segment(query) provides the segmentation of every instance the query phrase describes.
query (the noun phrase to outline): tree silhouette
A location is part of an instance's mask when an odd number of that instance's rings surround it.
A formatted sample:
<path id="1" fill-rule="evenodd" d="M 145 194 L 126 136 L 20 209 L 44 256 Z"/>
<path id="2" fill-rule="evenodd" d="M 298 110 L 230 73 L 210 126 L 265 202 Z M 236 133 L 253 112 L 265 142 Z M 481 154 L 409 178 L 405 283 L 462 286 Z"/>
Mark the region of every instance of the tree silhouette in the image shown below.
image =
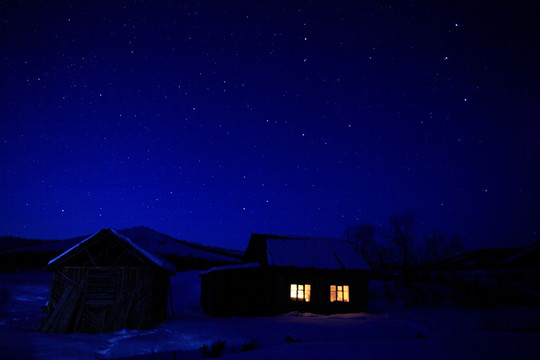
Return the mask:
<path id="1" fill-rule="evenodd" d="M 397 214 L 391 215 L 389 219 L 390 225 L 388 236 L 392 243 L 396 246 L 398 253 L 398 260 L 402 268 L 405 283 L 407 284 L 410 280 L 409 271 L 412 261 L 413 249 L 414 231 L 416 227 L 416 218 L 414 212 L 410 212 L 403 214 Z"/>
<path id="2" fill-rule="evenodd" d="M 432 264 L 438 262 L 444 259 L 443 250 L 446 239 L 445 235 L 434 229 L 428 234 L 424 235 L 425 251 L 425 263 Z"/>
<path id="3" fill-rule="evenodd" d="M 378 257 L 378 246 L 375 240 L 374 233 L 375 235 L 375 226 L 365 223 L 358 226 L 351 226 L 346 229 L 346 239 L 352 242 L 358 253 L 360 253 L 368 265 L 375 271 L 383 261 Z"/>
<path id="4" fill-rule="evenodd" d="M 425 249 L 424 260 L 426 264 L 434 264 L 457 255 L 465 251 L 465 248 L 461 237 L 455 236 L 451 238 L 447 238 L 445 234 L 433 229 L 432 231 L 424 236 Z"/>
<path id="5" fill-rule="evenodd" d="M 376 227 L 367 223 L 357 226 L 351 226 L 346 229 L 346 239 L 352 242 L 357 252 L 359 252 L 371 268 L 373 270 L 377 272 L 384 282 L 386 295 L 389 295 L 388 283 L 385 271 L 389 261 L 389 250 L 379 241 L 377 241 L 376 234 L 380 234 Z"/>

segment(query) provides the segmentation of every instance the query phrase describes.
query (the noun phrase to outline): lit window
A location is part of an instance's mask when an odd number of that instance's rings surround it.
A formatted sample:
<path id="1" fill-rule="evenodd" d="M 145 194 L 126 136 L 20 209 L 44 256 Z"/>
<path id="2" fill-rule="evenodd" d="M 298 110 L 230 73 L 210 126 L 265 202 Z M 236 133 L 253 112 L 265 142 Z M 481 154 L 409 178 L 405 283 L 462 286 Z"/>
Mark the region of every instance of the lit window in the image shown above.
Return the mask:
<path id="1" fill-rule="evenodd" d="M 291 284 L 290 289 L 290 296 L 291 300 L 309 302 L 311 298 L 311 285 L 309 284 Z"/>
<path id="2" fill-rule="evenodd" d="M 330 285 L 330 301 L 333 302 L 349 302 L 349 286 L 347 285 Z"/>

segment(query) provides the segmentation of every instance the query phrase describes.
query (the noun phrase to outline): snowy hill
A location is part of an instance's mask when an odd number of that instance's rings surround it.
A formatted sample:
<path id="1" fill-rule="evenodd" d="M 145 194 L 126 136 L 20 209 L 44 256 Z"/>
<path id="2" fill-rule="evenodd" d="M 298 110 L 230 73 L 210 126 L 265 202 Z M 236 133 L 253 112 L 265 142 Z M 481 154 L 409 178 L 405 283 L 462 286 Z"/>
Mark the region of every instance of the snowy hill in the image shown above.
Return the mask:
<path id="1" fill-rule="evenodd" d="M 146 227 L 135 227 L 118 231 L 140 246 L 162 256 L 177 267 L 178 270 L 197 269 L 206 269 L 215 266 L 231 264 L 241 262 L 242 253 L 231 250 L 206 246 L 199 244 L 175 239 L 167 235 L 162 234 Z"/>
<path id="2" fill-rule="evenodd" d="M 165 256 L 172 255 L 186 257 L 205 258 L 217 260 L 230 261 L 231 257 L 240 260 L 244 253 L 237 251 L 207 246 L 199 244 L 176 239 L 146 227 L 134 227 L 118 231 L 132 240 L 139 245 Z"/>
<path id="3" fill-rule="evenodd" d="M 10 236 L 1 236 L 0 239 L 0 251 L 10 250 L 11 249 L 28 246 L 38 244 L 44 241 L 43 240 L 29 239 Z"/>
<path id="4" fill-rule="evenodd" d="M 192 269 L 205 269 L 215 266 L 238 263 L 242 257 L 242 253 L 238 251 L 207 246 L 176 239 L 146 227 L 135 227 L 117 231 L 129 238 L 138 245 L 162 256 L 175 265 L 179 270 Z M 85 235 L 65 240 L 31 240 L 12 237 L 3 237 L 0 252 L 0 271 L 10 271 L 31 268 L 44 268 L 48 261 L 91 235 Z"/>

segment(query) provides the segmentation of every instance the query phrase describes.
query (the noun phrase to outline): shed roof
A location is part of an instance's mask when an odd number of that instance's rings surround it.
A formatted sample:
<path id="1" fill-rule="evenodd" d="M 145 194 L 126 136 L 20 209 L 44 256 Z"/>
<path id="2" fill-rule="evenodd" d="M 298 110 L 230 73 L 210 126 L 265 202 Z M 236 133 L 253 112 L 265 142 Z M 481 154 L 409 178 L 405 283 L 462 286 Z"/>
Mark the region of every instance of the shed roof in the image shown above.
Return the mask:
<path id="1" fill-rule="evenodd" d="M 260 268 L 261 266 L 260 264 L 256 262 L 251 262 L 253 263 L 247 263 L 235 265 L 231 265 L 221 266 L 214 267 L 206 271 L 200 273 L 199 275 L 202 276 L 218 271 L 223 271 L 234 270 L 252 268 Z"/>
<path id="2" fill-rule="evenodd" d="M 176 272 L 176 267 L 158 255 L 138 245 L 130 239 L 113 229 L 105 228 L 76 244 L 55 258 L 49 261 L 48 266 L 53 266 L 61 264 L 66 259 L 77 253 L 90 243 L 106 237 L 111 237 L 129 247 L 135 250 L 145 259 L 150 263 L 156 266 L 171 272 Z"/>
<path id="3" fill-rule="evenodd" d="M 351 243 L 340 239 L 326 238 L 297 237 L 262 234 L 252 234 L 249 244 L 244 257 L 244 262 L 251 262 L 256 261 L 264 265 L 270 266 L 327 269 L 332 270 L 342 269 L 359 270 L 370 270 L 370 268 L 358 252 L 357 253 Z"/>

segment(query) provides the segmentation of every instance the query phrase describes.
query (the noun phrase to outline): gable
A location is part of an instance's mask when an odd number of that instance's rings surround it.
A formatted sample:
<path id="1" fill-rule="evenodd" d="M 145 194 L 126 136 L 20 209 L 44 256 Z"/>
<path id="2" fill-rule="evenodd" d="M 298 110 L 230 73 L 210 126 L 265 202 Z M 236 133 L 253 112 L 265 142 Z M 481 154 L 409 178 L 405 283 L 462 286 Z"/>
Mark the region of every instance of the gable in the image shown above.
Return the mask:
<path id="1" fill-rule="evenodd" d="M 111 229 L 104 229 L 77 244 L 49 262 L 48 267 L 69 266 L 114 266 L 137 267 L 159 267 L 171 272 L 175 272 L 174 266 L 155 254 L 150 253 L 137 245 L 126 237 Z"/>

